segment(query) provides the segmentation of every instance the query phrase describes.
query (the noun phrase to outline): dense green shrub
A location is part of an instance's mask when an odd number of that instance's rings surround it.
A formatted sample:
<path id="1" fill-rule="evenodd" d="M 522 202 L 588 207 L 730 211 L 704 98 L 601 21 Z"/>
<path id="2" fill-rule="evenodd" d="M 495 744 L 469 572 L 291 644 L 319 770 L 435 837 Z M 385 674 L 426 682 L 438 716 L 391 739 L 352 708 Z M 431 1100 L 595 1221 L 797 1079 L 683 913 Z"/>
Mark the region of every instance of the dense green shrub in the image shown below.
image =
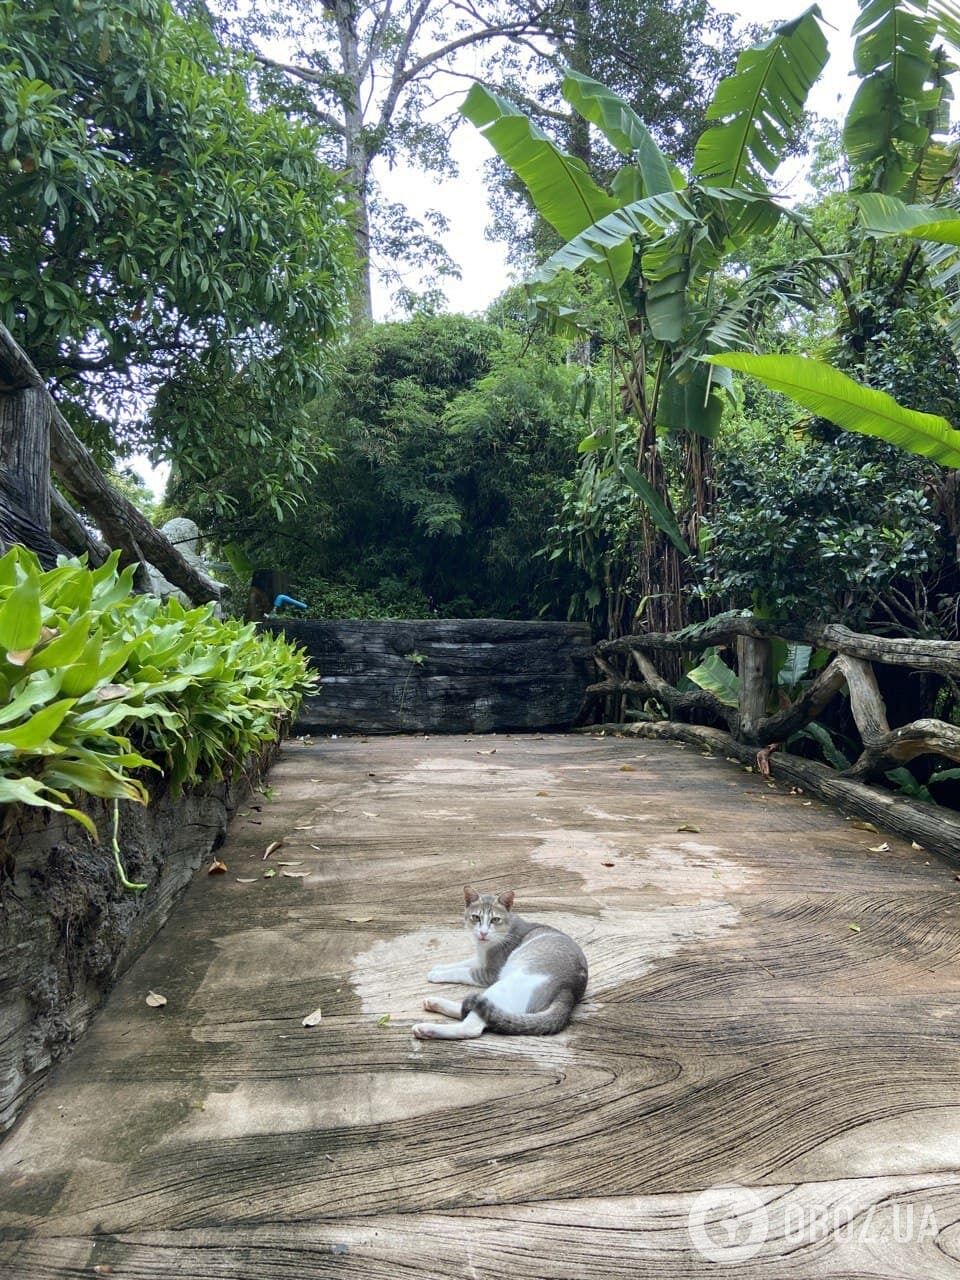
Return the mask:
<path id="1" fill-rule="evenodd" d="M 162 772 L 175 790 L 190 782 L 238 776 L 248 756 L 273 738 L 311 684 L 304 655 L 281 638 L 236 621 L 218 622 L 209 605 L 187 611 L 177 601 L 132 595 L 132 569 L 117 571 L 118 554 L 93 572 L 70 560 L 45 573 L 32 553 L 15 547 L 0 560 L 0 805 L 20 803 L 66 811 L 93 832 L 91 819 L 72 807 L 71 796 L 81 793 L 147 803 L 149 770 Z"/>
<path id="2" fill-rule="evenodd" d="M 718 453 L 716 478 L 718 498 L 708 526 L 707 549 L 703 558 L 701 592 L 727 606 L 750 608 L 777 616 L 842 620 L 862 626 L 873 613 L 878 600 L 898 585 L 905 586 L 932 573 L 942 556 L 940 533 L 923 490 L 923 463 L 879 442 L 841 434 L 833 441 L 799 441 L 788 434 L 753 435 L 741 432 L 724 440 Z"/>
<path id="3" fill-rule="evenodd" d="M 281 523 L 240 493 L 238 521 L 222 521 L 203 507 L 204 493 L 193 494 L 192 509 L 224 542 L 239 541 L 251 562 L 285 570 L 293 594 L 309 603 L 314 616 L 532 616 L 545 608 L 566 615 L 568 569 L 537 557 L 560 506 L 564 481 L 575 469 L 577 444 L 582 433 L 571 406 L 571 386 L 576 374 L 550 339 L 531 346 L 509 325 L 460 316 L 419 316 L 408 322 L 372 325 L 345 348 L 329 375 L 329 390 L 313 405 L 314 430 L 331 455 L 320 460 L 304 506 Z"/>

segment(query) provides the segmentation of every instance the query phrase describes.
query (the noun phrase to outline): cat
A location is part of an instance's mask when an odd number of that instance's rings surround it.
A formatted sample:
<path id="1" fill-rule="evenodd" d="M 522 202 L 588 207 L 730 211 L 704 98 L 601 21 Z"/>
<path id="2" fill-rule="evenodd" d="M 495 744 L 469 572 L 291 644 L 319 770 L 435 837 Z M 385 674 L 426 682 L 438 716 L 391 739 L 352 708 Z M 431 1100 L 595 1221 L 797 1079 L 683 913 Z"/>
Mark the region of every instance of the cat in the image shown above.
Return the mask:
<path id="1" fill-rule="evenodd" d="M 514 891 L 481 895 L 468 885 L 464 887 L 464 925 L 476 941 L 476 958 L 461 963 L 437 966 L 427 974 L 428 981 L 470 984 L 486 988 L 482 993 L 470 994 L 463 1000 L 430 999 L 423 1001 L 423 1009 L 460 1020 L 456 1024 L 418 1023 L 411 1029 L 418 1039 L 453 1039 L 478 1037 L 486 1030 L 507 1034 L 550 1035 L 560 1031 L 568 1024 L 574 1006 L 583 996 L 588 980 L 587 960 L 579 946 L 566 934 L 550 926 L 528 921 L 513 913 Z"/>

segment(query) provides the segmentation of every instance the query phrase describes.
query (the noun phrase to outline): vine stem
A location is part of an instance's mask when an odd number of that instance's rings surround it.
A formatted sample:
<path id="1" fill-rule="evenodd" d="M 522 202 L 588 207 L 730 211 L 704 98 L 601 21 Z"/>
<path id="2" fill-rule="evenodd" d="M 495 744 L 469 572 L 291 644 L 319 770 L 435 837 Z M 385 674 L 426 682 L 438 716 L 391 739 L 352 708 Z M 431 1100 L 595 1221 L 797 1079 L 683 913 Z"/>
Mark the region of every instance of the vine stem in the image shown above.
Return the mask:
<path id="1" fill-rule="evenodd" d="M 115 798 L 113 808 L 113 821 L 112 848 L 118 877 L 123 888 L 132 891 L 143 891 L 149 887 L 147 883 L 135 882 L 128 879 L 121 859 L 118 834 L 119 828 L 119 802 Z"/>

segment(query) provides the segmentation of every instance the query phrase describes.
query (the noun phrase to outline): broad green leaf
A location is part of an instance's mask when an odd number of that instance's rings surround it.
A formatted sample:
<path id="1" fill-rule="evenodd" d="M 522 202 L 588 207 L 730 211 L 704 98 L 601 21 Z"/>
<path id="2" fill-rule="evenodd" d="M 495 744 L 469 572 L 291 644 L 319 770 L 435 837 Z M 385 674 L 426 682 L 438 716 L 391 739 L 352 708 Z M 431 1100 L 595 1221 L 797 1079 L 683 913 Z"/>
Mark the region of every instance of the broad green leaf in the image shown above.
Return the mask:
<path id="1" fill-rule="evenodd" d="M 26 665 L 25 670 L 30 672 L 60 668 L 74 662 L 80 657 L 89 638 L 91 621 L 89 616 L 81 616 L 58 636 L 35 652 Z"/>
<path id="2" fill-rule="evenodd" d="M 689 431 L 711 439 L 715 438 L 721 426 L 723 411 L 722 393 L 717 385 L 719 379 L 710 377 L 711 371 L 699 362 L 694 368 L 692 374 L 686 378 L 670 377 L 665 381 L 658 408 L 657 416 L 658 424 L 672 431 Z"/>
<path id="3" fill-rule="evenodd" d="M 602 263 L 611 252 L 626 248 L 632 260 L 633 253 L 630 242 L 636 235 L 650 240 L 659 239 L 682 224 L 695 222 L 698 216 L 680 193 L 671 192 L 645 198 L 608 213 L 573 236 L 532 275 L 533 283 L 547 283 L 562 271 L 575 271 L 585 265 Z"/>
<path id="4" fill-rule="evenodd" d="M 709 362 L 755 376 L 771 389 L 782 392 L 818 416 L 825 418 L 842 429 L 880 438 L 910 452 L 930 458 L 946 466 L 960 467 L 960 433 L 943 417 L 904 408 L 886 393 L 864 386 L 826 364 L 806 357 L 787 355 L 754 355 L 747 353 L 727 353 L 704 358 Z"/>
<path id="5" fill-rule="evenodd" d="M 783 653 L 779 661 L 774 660 L 774 673 L 778 683 L 789 688 L 796 686 L 806 675 L 809 669 L 813 653 L 812 646 L 801 644 L 775 641 L 775 647 L 783 644 Z"/>
<path id="6" fill-rule="evenodd" d="M 927 13 L 926 0 L 861 0 L 860 13 L 853 27 L 855 71 L 863 79 L 849 108 L 844 128 L 844 143 L 851 165 L 860 171 L 860 185 L 891 194 L 901 190 L 914 175 L 930 137 L 930 113 L 936 111 L 942 97 L 942 86 L 930 85 L 937 79 L 934 46 L 937 36 L 937 21 Z"/>
<path id="7" fill-rule="evenodd" d="M 731 707 L 738 707 L 740 679 L 721 658 L 716 649 L 708 650 L 699 665 L 686 673 L 688 679 L 699 687 L 714 694 L 722 704 Z"/>
<path id="8" fill-rule="evenodd" d="M 97 835 L 96 827 L 89 816 L 69 806 L 69 797 L 65 794 L 60 793 L 34 778 L 13 778 L 0 776 L 0 806 L 8 804 L 23 804 L 52 809 L 66 814 L 78 822 L 96 839 Z M 48 795 L 56 796 L 58 800 L 49 800 Z"/>
<path id="9" fill-rule="evenodd" d="M 811 739 L 819 744 L 823 752 L 824 758 L 835 768 L 841 771 L 850 768 L 850 761 L 835 745 L 832 735 L 823 725 L 816 721 L 812 721 L 803 729 L 799 731 L 800 735 Z"/>
<path id="10" fill-rule="evenodd" d="M 624 480 L 641 498 L 647 506 L 655 526 L 668 536 L 673 544 L 682 555 L 687 557 L 693 554 L 683 538 L 677 522 L 662 498 L 643 475 L 632 464 L 622 463 L 622 472 Z"/>
<path id="11" fill-rule="evenodd" d="M 947 245 L 960 245 L 960 210 L 932 205 L 906 204 L 895 197 L 876 193 L 869 193 L 856 197 L 864 228 L 873 235 L 893 235 L 928 240 Z"/>
<path id="12" fill-rule="evenodd" d="M 34 707 L 48 701 L 61 691 L 62 675 L 58 671 L 41 675 L 30 675 L 12 687 L 10 699 L 5 705 L 0 705 L 0 726 L 13 722 L 20 718 Z"/>
<path id="13" fill-rule="evenodd" d="M 820 25 L 820 8 L 814 4 L 796 19 L 777 28 L 770 39 L 741 53 L 733 74 L 721 81 L 707 112 L 707 120 L 721 122 L 703 132 L 696 146 L 693 174 L 704 183 L 726 187 L 743 186 L 765 191 L 766 177 L 775 173 L 802 122 L 808 93 L 820 75 L 828 57 L 827 43 Z"/>
<path id="14" fill-rule="evenodd" d="M 42 747 L 45 751 L 52 746 L 51 739 L 61 725 L 76 701 L 70 697 L 51 704 L 34 713 L 28 720 L 14 727 L 3 727 L 0 731 L 0 751 L 15 750 L 27 750 L 36 751 Z"/>
<path id="15" fill-rule="evenodd" d="M 32 649 L 39 641 L 42 630 L 39 581 L 33 577 L 28 577 L 12 590 L 0 606 L 0 657 L 7 652 L 20 652 Z"/>
<path id="16" fill-rule="evenodd" d="M 72 791 L 77 790 L 104 798 L 124 799 L 143 804 L 148 804 L 149 795 L 144 786 L 138 779 L 125 777 L 118 771 L 106 767 L 75 760 L 54 761 L 45 773 L 56 788 Z"/>
<path id="17" fill-rule="evenodd" d="M 596 184 L 581 161 L 565 153 L 509 102 L 475 83 L 461 107 L 461 113 L 477 127 L 507 166 L 523 181 L 537 210 L 565 239 L 569 239 L 616 209 L 618 202 Z M 630 246 L 622 243 L 601 253 L 600 260 L 618 288 L 626 277 L 633 258 Z"/>
<path id="18" fill-rule="evenodd" d="M 563 96 L 578 113 L 601 130 L 612 146 L 622 154 L 636 157 L 636 166 L 641 178 L 644 196 L 659 194 L 683 187 L 686 181 L 679 169 L 665 156 L 640 118 L 628 103 L 600 83 L 581 73 L 569 70 L 563 82 Z"/>

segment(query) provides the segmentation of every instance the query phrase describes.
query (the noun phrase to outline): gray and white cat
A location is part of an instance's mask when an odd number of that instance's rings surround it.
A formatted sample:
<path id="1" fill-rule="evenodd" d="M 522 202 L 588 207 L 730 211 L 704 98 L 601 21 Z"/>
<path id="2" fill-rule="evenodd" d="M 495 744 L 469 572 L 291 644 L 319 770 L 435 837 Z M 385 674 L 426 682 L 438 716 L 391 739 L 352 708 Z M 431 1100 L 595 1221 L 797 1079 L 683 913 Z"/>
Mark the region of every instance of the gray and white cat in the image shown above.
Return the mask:
<path id="1" fill-rule="evenodd" d="M 588 976 L 586 957 L 573 939 L 553 927 L 524 920 L 511 912 L 515 898 L 513 891 L 482 895 L 465 885 L 464 925 L 476 942 L 476 958 L 459 963 L 434 967 L 427 975 L 429 982 L 470 984 L 486 988 L 482 993 L 470 994 L 463 1000 L 427 999 L 423 1009 L 460 1020 L 456 1024 L 420 1023 L 413 1026 L 413 1034 L 420 1039 L 478 1037 L 486 1030 L 508 1034 L 554 1034 L 567 1026 L 574 1006 L 583 996 Z"/>

